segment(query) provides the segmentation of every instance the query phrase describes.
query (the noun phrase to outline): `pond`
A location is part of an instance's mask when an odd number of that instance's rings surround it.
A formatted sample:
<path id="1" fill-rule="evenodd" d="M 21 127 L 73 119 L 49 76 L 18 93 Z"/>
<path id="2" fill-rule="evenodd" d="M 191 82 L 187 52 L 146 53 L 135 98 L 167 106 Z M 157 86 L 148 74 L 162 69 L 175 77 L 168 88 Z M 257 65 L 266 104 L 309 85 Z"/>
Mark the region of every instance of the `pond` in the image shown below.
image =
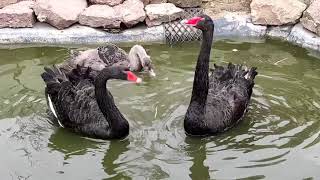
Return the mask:
<path id="1" fill-rule="evenodd" d="M 139 85 L 113 79 L 108 85 L 120 110 L 130 122 L 130 135 L 123 140 L 106 141 L 85 138 L 53 125 L 46 113 L 47 108 L 44 96 L 44 84 L 40 76 L 44 66 L 62 62 L 69 54 L 70 48 L 48 47 L 32 47 L 0 50 L 0 169 L 1 179 L 164 179 L 276 179 L 283 176 L 289 179 L 320 178 L 320 60 L 304 49 L 286 43 L 268 40 L 264 43 L 250 43 L 225 40 L 215 43 L 211 57 L 211 63 L 226 64 L 227 62 L 240 63 L 258 67 L 259 74 L 256 78 L 256 82 L 249 112 L 241 123 L 227 132 L 216 136 L 204 138 L 190 138 L 185 135 L 183 127 L 184 115 L 189 104 L 195 65 L 199 49 L 199 42 L 189 43 L 172 47 L 159 44 L 145 45 L 155 64 L 157 78 L 151 78 L 144 74 L 138 75 L 144 78 L 144 83 Z"/>

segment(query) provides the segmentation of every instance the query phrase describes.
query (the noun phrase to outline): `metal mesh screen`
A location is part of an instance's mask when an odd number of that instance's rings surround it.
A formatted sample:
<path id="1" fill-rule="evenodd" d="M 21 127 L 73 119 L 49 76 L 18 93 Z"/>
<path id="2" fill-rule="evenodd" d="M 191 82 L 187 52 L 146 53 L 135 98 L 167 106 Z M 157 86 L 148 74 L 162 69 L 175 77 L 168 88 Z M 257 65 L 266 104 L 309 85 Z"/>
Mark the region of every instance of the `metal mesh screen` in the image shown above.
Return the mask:
<path id="1" fill-rule="evenodd" d="M 171 45 L 176 43 L 188 41 L 201 40 L 202 38 L 202 31 L 193 27 L 182 24 L 181 21 L 183 19 L 187 19 L 198 15 L 202 15 L 203 13 L 203 9 L 201 8 L 186 8 L 184 9 L 184 13 L 182 17 L 174 21 L 164 24 L 166 42 Z"/>

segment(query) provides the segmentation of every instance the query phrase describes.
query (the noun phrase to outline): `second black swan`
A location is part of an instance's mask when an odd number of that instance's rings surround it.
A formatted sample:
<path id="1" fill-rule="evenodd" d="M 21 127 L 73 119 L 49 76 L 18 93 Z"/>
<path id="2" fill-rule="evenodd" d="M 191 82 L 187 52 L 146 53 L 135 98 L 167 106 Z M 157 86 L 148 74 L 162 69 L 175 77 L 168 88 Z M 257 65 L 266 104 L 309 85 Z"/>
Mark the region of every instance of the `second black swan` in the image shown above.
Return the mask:
<path id="1" fill-rule="evenodd" d="M 51 68 L 45 67 L 45 72 L 41 75 L 46 85 L 45 92 L 49 108 L 62 127 L 67 128 L 86 136 L 103 139 L 110 139 L 121 138 L 127 136 L 129 132 L 129 125 L 127 121 L 116 106 L 113 97 L 106 87 L 106 84 L 109 79 L 119 79 L 137 82 L 141 82 L 141 79 L 137 77 L 130 71 L 120 66 L 104 68 L 93 80 L 91 76 L 89 76 L 91 69 L 84 70 L 79 66 L 67 74 L 64 74 L 60 69 L 55 66 Z"/>
<path id="2" fill-rule="evenodd" d="M 201 47 L 196 66 L 191 100 L 184 119 L 184 127 L 186 134 L 190 135 L 201 136 L 212 135 L 223 132 L 237 124 L 243 117 L 246 112 L 251 96 L 254 85 L 254 79 L 257 74 L 255 67 L 250 68 L 241 65 L 237 65 L 230 63 L 226 66 L 214 66 L 209 77 L 209 65 L 210 55 L 213 38 L 214 24 L 211 18 L 207 15 L 203 15 L 183 21 L 186 24 L 192 26 L 201 30 L 203 38 Z"/>

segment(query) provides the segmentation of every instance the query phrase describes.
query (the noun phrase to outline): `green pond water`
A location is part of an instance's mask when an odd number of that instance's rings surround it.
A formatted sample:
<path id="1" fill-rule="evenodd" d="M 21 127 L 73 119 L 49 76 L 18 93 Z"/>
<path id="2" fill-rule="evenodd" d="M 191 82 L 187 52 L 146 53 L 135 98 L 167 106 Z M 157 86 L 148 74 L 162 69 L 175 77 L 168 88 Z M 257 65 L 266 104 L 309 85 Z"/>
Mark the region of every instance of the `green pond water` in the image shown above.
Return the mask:
<path id="1" fill-rule="evenodd" d="M 181 179 L 291 179 L 320 179 L 320 60 L 306 50 L 289 44 L 276 41 L 267 41 L 263 43 L 244 43 L 229 41 L 217 41 L 214 46 L 211 56 L 211 63 L 226 64 L 227 62 L 240 63 L 258 67 L 259 74 L 256 78 L 256 82 L 249 112 L 241 123 L 227 132 L 214 137 L 200 138 L 191 138 L 184 135 L 183 120 L 190 98 L 195 65 L 200 43 L 190 43 L 172 47 L 156 44 L 145 46 L 151 56 L 156 69 L 157 77 L 152 79 L 145 74 L 138 74 L 145 79 L 142 85 L 113 80 L 108 85 L 120 110 L 130 122 L 130 135 L 124 140 L 105 141 L 85 138 L 51 124 L 46 111 L 47 109 L 43 91 L 45 86 L 40 77 L 44 66 L 62 62 L 68 57 L 70 49 L 54 47 L 37 47 L 0 50 L 0 172 L 2 180 L 17 179 L 55 180 L 62 179 Z"/>

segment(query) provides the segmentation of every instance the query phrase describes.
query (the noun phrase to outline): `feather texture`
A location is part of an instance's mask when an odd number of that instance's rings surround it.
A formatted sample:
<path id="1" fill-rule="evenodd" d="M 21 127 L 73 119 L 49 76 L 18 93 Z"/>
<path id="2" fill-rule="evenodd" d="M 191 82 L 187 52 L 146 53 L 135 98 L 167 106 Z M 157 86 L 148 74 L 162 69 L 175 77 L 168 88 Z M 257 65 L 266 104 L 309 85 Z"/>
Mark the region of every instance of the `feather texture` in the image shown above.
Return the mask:
<path id="1" fill-rule="evenodd" d="M 106 88 L 106 81 L 110 78 L 116 78 L 117 73 L 112 77 L 108 72 L 122 72 L 119 70 L 114 71 L 114 68 L 107 68 L 98 74 L 99 81 L 98 83 L 92 79 L 90 75 L 91 69 L 89 68 L 84 71 L 80 66 L 70 72 L 66 75 L 58 68 L 54 66 L 53 68 L 45 68 L 45 72 L 41 75 L 46 84 L 46 93 L 48 94 L 49 108 L 51 103 L 53 105 L 58 122 L 64 127 L 87 136 L 104 139 L 115 138 L 120 138 L 126 136 L 129 131 L 129 125 L 125 118 L 122 115 L 115 105 L 112 95 Z M 109 105 L 107 106 L 104 104 L 98 103 L 97 98 L 101 99 Z"/>
<path id="2" fill-rule="evenodd" d="M 192 135 L 197 135 L 201 136 L 206 135 L 212 135 L 218 133 L 223 132 L 232 127 L 240 121 L 247 110 L 254 84 L 254 79 L 257 74 L 255 67 L 251 68 L 244 66 L 230 63 L 226 66 L 220 66 L 214 65 L 210 77 L 208 76 L 209 72 L 209 64 L 211 48 L 213 39 L 214 25 L 212 19 L 206 15 L 202 15 L 203 19 L 194 26 L 202 30 L 203 38 L 200 52 L 198 58 L 195 73 L 192 94 L 190 104 L 187 111 L 184 122 L 184 127 L 187 134 Z"/>

